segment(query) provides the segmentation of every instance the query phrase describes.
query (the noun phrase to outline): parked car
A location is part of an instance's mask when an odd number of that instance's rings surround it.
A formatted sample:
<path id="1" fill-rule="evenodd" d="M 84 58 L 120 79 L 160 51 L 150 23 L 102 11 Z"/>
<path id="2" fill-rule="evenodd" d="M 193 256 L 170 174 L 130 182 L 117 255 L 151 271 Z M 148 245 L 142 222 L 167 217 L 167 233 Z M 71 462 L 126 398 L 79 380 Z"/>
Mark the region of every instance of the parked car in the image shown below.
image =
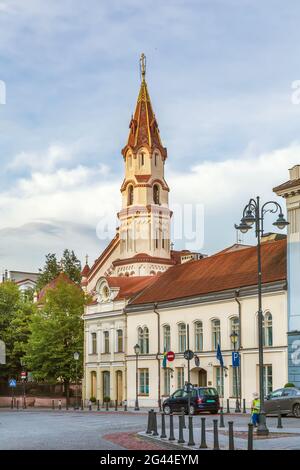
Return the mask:
<path id="1" fill-rule="evenodd" d="M 193 387 L 190 393 L 190 414 L 195 414 L 201 412 L 209 412 L 213 414 L 218 413 L 220 406 L 219 396 L 217 390 L 211 387 Z M 165 414 L 169 414 L 173 412 L 181 412 L 183 407 L 186 413 L 188 413 L 188 391 L 183 388 L 177 390 L 168 398 L 163 402 L 163 409 Z"/>
<path id="2" fill-rule="evenodd" d="M 285 416 L 292 413 L 295 417 L 300 418 L 300 389 L 293 387 L 288 387 L 280 389 L 274 391 L 265 397 L 264 406 L 266 414 L 277 414 L 279 409 L 280 409 L 282 415 Z"/>

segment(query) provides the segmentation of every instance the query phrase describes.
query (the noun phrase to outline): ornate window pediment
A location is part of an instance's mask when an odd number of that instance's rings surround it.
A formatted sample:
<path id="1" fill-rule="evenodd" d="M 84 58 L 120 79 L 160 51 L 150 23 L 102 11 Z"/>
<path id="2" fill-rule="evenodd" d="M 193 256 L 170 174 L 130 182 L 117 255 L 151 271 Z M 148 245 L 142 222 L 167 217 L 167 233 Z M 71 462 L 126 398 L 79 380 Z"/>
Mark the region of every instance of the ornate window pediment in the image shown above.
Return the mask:
<path id="1" fill-rule="evenodd" d="M 113 288 L 109 286 L 107 281 L 104 277 L 97 282 L 96 289 L 97 300 L 99 303 L 103 303 L 112 302 L 116 297 L 119 291 L 119 288 Z"/>

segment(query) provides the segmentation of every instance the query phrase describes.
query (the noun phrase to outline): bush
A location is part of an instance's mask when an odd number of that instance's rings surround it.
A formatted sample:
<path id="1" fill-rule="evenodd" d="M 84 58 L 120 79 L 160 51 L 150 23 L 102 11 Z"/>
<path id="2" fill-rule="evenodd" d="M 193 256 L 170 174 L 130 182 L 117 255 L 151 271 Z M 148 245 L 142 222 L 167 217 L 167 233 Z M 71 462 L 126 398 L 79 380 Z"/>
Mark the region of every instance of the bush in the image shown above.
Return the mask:
<path id="1" fill-rule="evenodd" d="M 103 400 L 105 402 L 103 403 L 110 402 L 111 401 L 109 396 L 105 396 Z"/>
<path id="2" fill-rule="evenodd" d="M 91 397 L 90 400 L 92 403 L 96 403 L 96 397 Z"/>
<path id="3" fill-rule="evenodd" d="M 296 386 L 292 383 L 286 383 L 284 387 L 285 388 L 291 387 L 295 387 Z"/>

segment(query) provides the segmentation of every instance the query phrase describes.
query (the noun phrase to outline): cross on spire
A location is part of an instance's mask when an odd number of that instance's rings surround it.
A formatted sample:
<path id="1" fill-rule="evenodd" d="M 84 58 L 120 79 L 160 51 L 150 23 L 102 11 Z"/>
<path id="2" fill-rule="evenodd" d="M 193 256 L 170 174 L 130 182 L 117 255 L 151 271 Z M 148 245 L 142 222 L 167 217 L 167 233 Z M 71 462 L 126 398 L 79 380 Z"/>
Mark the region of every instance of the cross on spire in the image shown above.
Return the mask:
<path id="1" fill-rule="evenodd" d="M 146 57 L 144 53 L 142 53 L 140 57 L 140 70 L 142 81 L 143 82 L 145 81 L 146 69 Z"/>

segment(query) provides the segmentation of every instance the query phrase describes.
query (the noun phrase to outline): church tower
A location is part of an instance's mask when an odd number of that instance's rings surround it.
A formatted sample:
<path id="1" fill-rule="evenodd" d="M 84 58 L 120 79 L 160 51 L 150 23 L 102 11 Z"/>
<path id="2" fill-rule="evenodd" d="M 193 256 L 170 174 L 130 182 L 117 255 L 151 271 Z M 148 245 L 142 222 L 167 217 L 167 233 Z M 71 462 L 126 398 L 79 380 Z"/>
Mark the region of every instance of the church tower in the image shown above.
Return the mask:
<path id="1" fill-rule="evenodd" d="M 170 226 L 171 212 L 168 205 L 169 188 L 164 177 L 164 168 L 168 150 L 162 145 L 157 121 L 152 106 L 146 82 L 146 59 L 143 53 L 140 60 L 141 84 L 135 110 L 129 125 L 130 130 L 126 146 L 122 150 L 125 169 L 125 177 L 121 187 L 122 201 L 122 208 L 118 214 L 120 225 L 119 229 L 120 243 L 120 259 L 114 262 L 115 275 L 151 275 L 165 270 L 172 264 L 170 248 Z"/>

